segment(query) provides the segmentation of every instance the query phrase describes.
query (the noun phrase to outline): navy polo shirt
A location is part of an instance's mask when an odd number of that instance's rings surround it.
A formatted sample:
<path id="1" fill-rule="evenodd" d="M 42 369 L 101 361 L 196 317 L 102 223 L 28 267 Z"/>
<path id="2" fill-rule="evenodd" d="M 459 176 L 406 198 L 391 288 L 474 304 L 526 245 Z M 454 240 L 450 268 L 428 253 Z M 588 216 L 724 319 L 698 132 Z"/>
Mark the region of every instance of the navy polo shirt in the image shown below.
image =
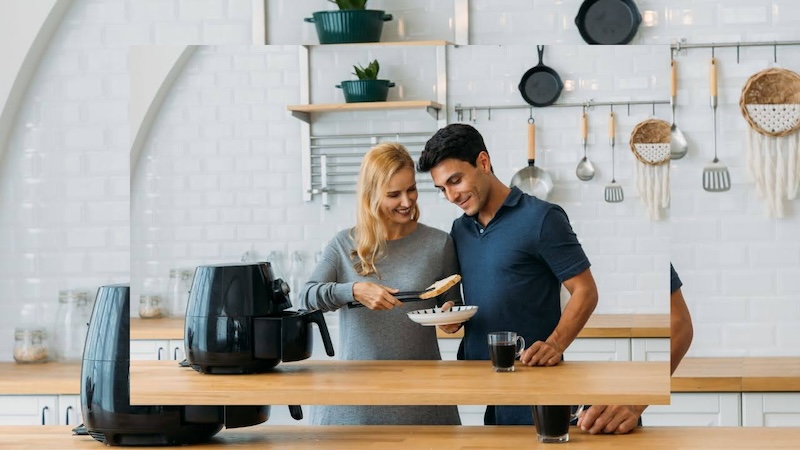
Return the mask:
<path id="1" fill-rule="evenodd" d="M 677 273 L 674 269 L 672 265 L 672 263 L 670 263 L 671 281 L 671 288 L 670 292 L 672 293 L 676 291 L 682 287 L 682 282 L 679 277 Z"/>
<path id="2" fill-rule="evenodd" d="M 465 333 L 460 354 L 467 360 L 489 360 L 487 333 L 495 331 L 513 331 L 524 337 L 527 348 L 537 340 L 544 341 L 553 332 L 561 316 L 560 299 L 560 284 L 584 271 L 591 266 L 569 223 L 566 213 L 558 206 L 523 193 L 517 188 L 513 188 L 503 204 L 485 228 L 481 226 L 476 217 L 464 215 L 454 221 L 451 233 L 459 260 L 465 304 L 479 306 L 478 313 L 464 324 Z"/>

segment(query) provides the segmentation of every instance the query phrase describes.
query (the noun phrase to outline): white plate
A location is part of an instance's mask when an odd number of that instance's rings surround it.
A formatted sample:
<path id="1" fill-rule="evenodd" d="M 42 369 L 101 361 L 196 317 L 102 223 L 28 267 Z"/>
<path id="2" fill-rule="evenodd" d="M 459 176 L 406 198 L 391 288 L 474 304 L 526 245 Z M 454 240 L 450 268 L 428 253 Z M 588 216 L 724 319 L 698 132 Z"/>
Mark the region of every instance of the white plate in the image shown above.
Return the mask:
<path id="1" fill-rule="evenodd" d="M 417 310 L 407 313 L 408 317 L 413 321 L 422 325 L 427 326 L 454 324 L 462 323 L 470 319 L 477 311 L 479 307 L 472 305 L 466 305 L 462 306 L 456 306 L 446 312 L 442 312 L 440 308 L 433 308 Z"/>

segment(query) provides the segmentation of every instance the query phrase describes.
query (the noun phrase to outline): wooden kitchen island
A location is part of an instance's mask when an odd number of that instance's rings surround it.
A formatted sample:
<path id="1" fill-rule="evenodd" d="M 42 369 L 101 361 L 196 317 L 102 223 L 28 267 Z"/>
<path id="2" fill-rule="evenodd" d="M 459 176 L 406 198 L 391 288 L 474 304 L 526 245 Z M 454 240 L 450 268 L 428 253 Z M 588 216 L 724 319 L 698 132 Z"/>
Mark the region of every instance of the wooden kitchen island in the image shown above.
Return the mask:
<path id="1" fill-rule="evenodd" d="M 605 450 L 676 450 L 797 449 L 800 441 L 800 428 L 710 428 L 688 427 L 642 427 L 627 435 L 590 435 L 574 428 L 570 432 L 570 443 L 559 445 L 537 443 L 534 427 L 484 426 L 340 426 L 273 426 L 266 425 L 221 431 L 210 443 L 180 448 L 201 448 L 206 450 L 253 449 L 344 449 L 351 450 L 374 449 L 515 449 L 532 449 L 575 448 Z M 87 436 L 71 436 L 70 427 L 62 426 L 0 426 L 0 447 L 19 450 L 38 450 L 44 448 L 64 450 L 85 450 L 109 448 Z M 135 447 L 141 449 L 166 447 Z"/>
<path id="2" fill-rule="evenodd" d="M 130 380 L 130 403 L 134 405 L 256 405 L 260 404 L 295 405 L 351 404 L 356 405 L 474 405 L 496 404 L 513 405 L 555 404 L 668 404 L 670 397 L 669 362 L 582 362 L 568 361 L 553 367 L 530 367 L 517 364 L 515 373 L 494 373 L 490 361 L 305 361 L 279 364 L 271 373 L 247 375 L 208 375 L 180 366 L 174 361 L 131 361 Z"/>

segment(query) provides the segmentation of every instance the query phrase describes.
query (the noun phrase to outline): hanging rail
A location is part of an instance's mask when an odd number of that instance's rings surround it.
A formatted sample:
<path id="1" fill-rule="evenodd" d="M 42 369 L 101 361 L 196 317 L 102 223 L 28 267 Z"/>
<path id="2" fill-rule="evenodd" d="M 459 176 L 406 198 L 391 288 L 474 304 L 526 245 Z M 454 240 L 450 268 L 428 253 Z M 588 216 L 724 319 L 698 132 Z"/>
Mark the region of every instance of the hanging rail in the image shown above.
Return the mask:
<path id="1" fill-rule="evenodd" d="M 743 47 L 773 47 L 773 58 L 777 63 L 777 47 L 784 46 L 796 46 L 800 45 L 800 41 L 774 41 L 746 42 L 698 43 L 688 43 L 683 39 L 670 45 L 670 55 L 671 59 L 682 50 L 695 49 L 712 49 L 712 56 L 715 48 L 736 48 L 737 58 L 737 63 L 740 63 L 740 49 Z"/>
<path id="2" fill-rule="evenodd" d="M 555 103 L 546 107 L 538 108 L 528 105 L 473 106 L 463 106 L 457 103 L 454 108 L 459 121 L 463 120 L 463 114 L 465 111 L 469 112 L 470 120 L 475 120 L 477 111 L 488 110 L 488 119 L 491 120 L 491 110 L 497 110 L 528 109 L 532 112 L 534 108 L 539 109 L 544 109 L 558 107 L 571 107 L 590 108 L 601 106 L 627 106 L 628 110 L 628 114 L 630 114 L 630 107 L 636 105 L 651 105 L 654 109 L 656 105 L 669 105 L 669 100 L 647 100 L 617 101 L 597 102 L 590 100 L 586 102 L 576 103 Z"/>

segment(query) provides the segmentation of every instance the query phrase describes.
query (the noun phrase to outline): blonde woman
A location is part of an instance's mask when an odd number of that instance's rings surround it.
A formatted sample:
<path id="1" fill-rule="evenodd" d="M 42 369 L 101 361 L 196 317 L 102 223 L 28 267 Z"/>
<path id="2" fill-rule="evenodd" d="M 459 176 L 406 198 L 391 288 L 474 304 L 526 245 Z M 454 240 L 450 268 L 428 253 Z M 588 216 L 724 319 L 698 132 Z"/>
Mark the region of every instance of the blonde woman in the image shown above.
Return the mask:
<path id="1" fill-rule="evenodd" d="M 302 307 L 327 311 L 339 310 L 340 344 L 338 351 L 342 360 L 441 360 L 434 327 L 423 327 L 409 320 L 406 313 L 412 310 L 436 306 L 436 299 L 404 303 L 392 296 L 399 291 L 423 290 L 437 280 L 459 272 L 453 243 L 448 233 L 419 223 L 418 193 L 415 180 L 414 161 L 402 145 L 395 143 L 382 143 L 372 148 L 365 156 L 361 164 L 356 197 L 357 210 L 355 227 L 340 231 L 329 243 L 300 296 Z M 324 425 L 341 424 L 365 425 L 374 424 L 461 424 L 456 406 L 318 406 L 311 408 L 311 423 Z M 449 300 L 460 301 L 459 289 L 451 289 L 439 299 L 439 305 Z M 347 308 L 348 302 L 362 303 L 364 308 Z M 420 384 L 433 381 L 419 380 Z"/>

